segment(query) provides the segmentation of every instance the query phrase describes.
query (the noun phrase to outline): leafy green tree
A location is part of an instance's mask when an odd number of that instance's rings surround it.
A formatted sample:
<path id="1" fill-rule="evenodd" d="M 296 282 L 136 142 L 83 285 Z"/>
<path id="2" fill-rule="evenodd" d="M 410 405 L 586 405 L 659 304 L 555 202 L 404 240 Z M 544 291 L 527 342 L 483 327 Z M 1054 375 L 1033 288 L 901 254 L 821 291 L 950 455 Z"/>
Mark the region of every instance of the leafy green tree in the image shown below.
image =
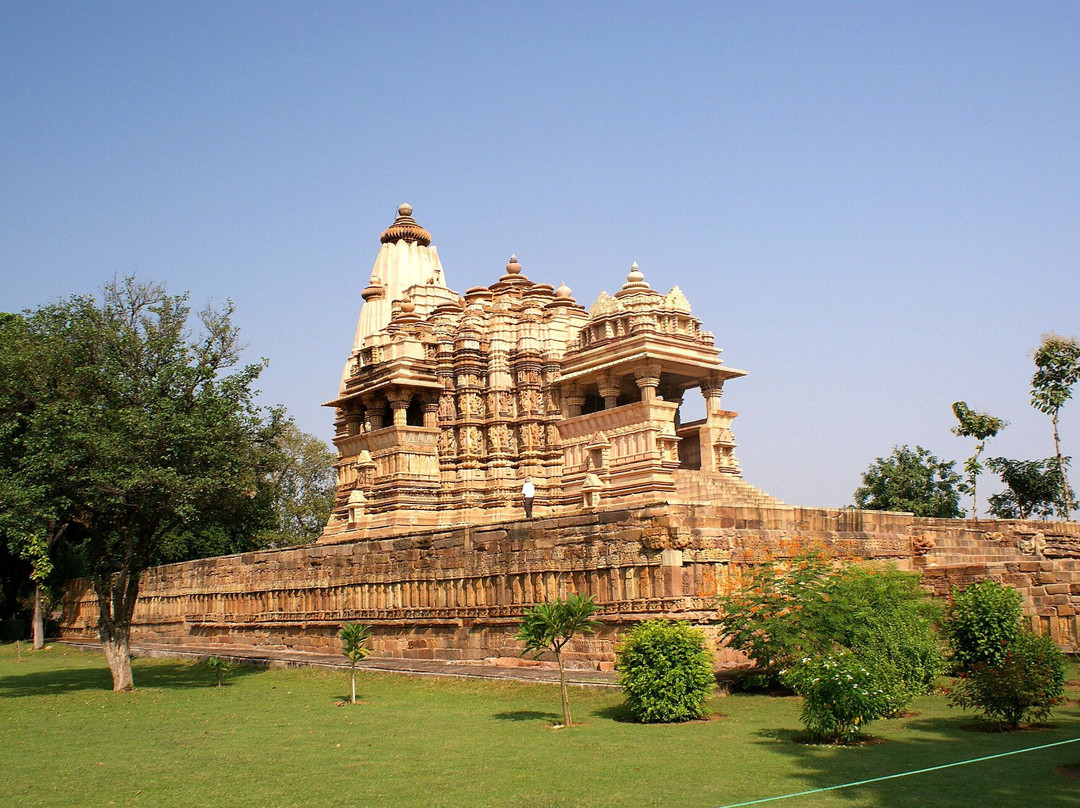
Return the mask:
<path id="1" fill-rule="evenodd" d="M 685 622 L 657 619 L 639 622 L 624 637 L 617 650 L 617 666 L 619 683 L 627 693 L 627 703 L 636 720 L 646 723 L 657 722 L 680 722 L 706 716 L 706 703 L 716 683 L 711 657 L 706 649 L 704 633 Z"/>
<path id="2" fill-rule="evenodd" d="M 917 516 L 955 518 L 963 515 L 959 502 L 958 486 L 962 480 L 954 470 L 954 461 L 941 461 L 922 446 L 916 446 L 914 450 L 905 445 L 896 447 L 888 458 L 878 457 L 863 474 L 862 485 L 855 491 L 854 500 L 857 507 L 872 510 L 903 511 L 910 512 Z"/>
<path id="3" fill-rule="evenodd" d="M 835 572 L 831 559 L 823 552 L 811 550 L 784 561 L 754 566 L 738 587 L 718 598 L 719 626 L 727 638 L 729 646 L 744 653 L 761 667 L 763 672 L 747 677 L 745 683 L 751 687 L 768 687 L 782 683 L 782 671 L 801 658 L 821 653 L 832 646 L 832 628 L 827 625 L 828 599 L 826 591 Z"/>
<path id="4" fill-rule="evenodd" d="M 964 462 L 964 470 L 968 477 L 966 486 L 973 498 L 972 516 L 978 518 L 977 477 L 984 470 L 979 460 L 988 439 L 996 436 L 1008 423 L 1002 419 L 985 413 L 974 411 L 963 401 L 953 402 L 952 409 L 959 424 L 951 430 L 958 436 L 975 438 L 977 442 L 974 454 Z"/>
<path id="5" fill-rule="evenodd" d="M 43 382 L 42 363 L 44 359 L 42 347 L 35 339 L 28 320 L 22 315 L 0 314 L 0 471 L 0 531 L 12 553 L 30 565 L 30 578 L 34 586 L 32 627 L 34 650 L 44 648 L 45 619 L 43 606 L 49 598 L 48 584 L 54 570 L 53 550 L 67 528 L 65 517 L 70 515 L 70 503 L 62 497 L 51 496 L 48 488 L 22 472 L 28 460 L 26 436 Z"/>
<path id="6" fill-rule="evenodd" d="M 591 597 L 575 594 L 564 600 L 558 599 L 538 604 L 525 612 L 522 624 L 515 638 L 524 644 L 522 655 L 533 652 L 538 656 L 548 649 L 554 653 L 558 664 L 562 705 L 565 726 L 572 726 L 564 668 L 563 649 L 578 633 L 593 633 L 600 623 L 591 619 L 598 609 Z"/>
<path id="7" fill-rule="evenodd" d="M 1061 453 L 1058 427 L 1059 411 L 1072 396 L 1072 389 L 1080 379 L 1080 342 L 1075 338 L 1067 338 L 1051 333 L 1044 335 L 1034 354 L 1036 369 L 1031 384 L 1031 403 L 1035 409 L 1051 416 L 1055 451 L 1061 488 L 1059 512 L 1062 517 L 1067 519 L 1072 510 L 1076 507 L 1068 481 L 1064 459 Z"/>
<path id="8" fill-rule="evenodd" d="M 1067 457 L 1042 460 L 1021 461 L 998 457 L 988 459 L 986 466 L 999 476 L 1007 489 L 989 497 L 989 512 L 998 518 L 1023 519 L 1052 516 L 1056 513 L 1071 511 L 1077 506 L 1070 493 L 1066 499 L 1065 485 L 1062 469 L 1067 469 L 1071 459 Z M 1070 507 L 1065 507 L 1067 501 Z"/>
<path id="9" fill-rule="evenodd" d="M 273 497 L 276 526 L 259 534 L 261 539 L 267 546 L 284 546 L 309 542 L 320 535 L 330 516 L 336 492 L 335 455 L 323 441 L 299 429 L 292 421 L 285 423 L 277 442 L 280 458 L 279 466 L 269 474 L 267 482 Z"/>
<path id="10" fill-rule="evenodd" d="M 128 642 L 142 570 L 171 559 L 177 535 L 210 526 L 237 535 L 255 536 L 270 519 L 269 498 L 259 493 L 272 466 L 274 439 L 280 427 L 280 415 L 255 407 L 252 386 L 264 364 L 249 365 L 235 370 L 241 348 L 229 306 L 219 311 L 207 307 L 197 316 L 201 331 L 194 337 L 188 327 L 191 313 L 184 296 L 169 295 L 162 286 L 129 278 L 106 285 L 101 301 L 79 296 L 23 315 L 28 335 L 17 359 L 27 381 L 25 400 L 18 407 L 18 451 L 8 457 L 11 488 L 32 505 L 37 526 L 27 524 L 19 540 L 24 547 L 46 532 L 50 519 L 65 529 L 65 540 L 77 545 L 98 600 L 100 636 L 117 692 L 133 689 Z M 5 497 L 0 503 L 9 527 L 20 509 Z M 12 442 L 9 432 L 3 439 L 5 453 Z"/>
<path id="11" fill-rule="evenodd" d="M 350 662 L 351 684 L 351 692 L 350 703 L 356 703 L 355 669 L 357 665 L 373 652 L 367 645 L 372 635 L 372 628 L 367 625 L 356 623 L 349 623 L 343 625 L 339 632 L 339 637 L 342 643 L 342 652 Z"/>

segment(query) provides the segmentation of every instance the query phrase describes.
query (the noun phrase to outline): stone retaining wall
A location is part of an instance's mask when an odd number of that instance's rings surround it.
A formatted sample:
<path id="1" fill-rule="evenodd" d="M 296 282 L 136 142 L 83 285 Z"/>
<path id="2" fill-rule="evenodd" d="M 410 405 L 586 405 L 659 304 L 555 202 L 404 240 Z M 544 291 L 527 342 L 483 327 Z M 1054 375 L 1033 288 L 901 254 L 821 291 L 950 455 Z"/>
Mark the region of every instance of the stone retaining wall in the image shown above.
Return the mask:
<path id="1" fill-rule="evenodd" d="M 143 574 L 132 641 L 204 645 L 213 648 L 263 648 L 337 652 L 339 626 L 355 620 L 374 626 L 373 647 L 378 656 L 477 661 L 518 657 L 520 647 L 512 638 L 524 610 L 537 602 L 575 592 L 593 596 L 599 605 L 603 629 L 574 643 L 569 660 L 579 667 L 611 667 L 618 631 L 638 620 L 660 616 L 705 621 L 713 612 L 716 595 L 736 581 L 746 566 L 791 555 L 810 545 L 825 546 L 841 557 L 892 561 L 904 568 L 921 568 L 936 592 L 981 577 L 995 577 L 1022 588 L 1028 612 L 1065 647 L 1076 648 L 1078 623 L 1080 570 L 1070 556 L 1080 556 L 1080 524 L 918 519 L 907 514 L 835 509 L 780 507 L 734 507 L 658 503 L 633 508 L 597 510 L 580 515 L 449 529 L 426 529 L 388 538 L 249 553 L 158 567 Z M 66 639 L 95 637 L 98 605 L 91 589 L 76 581 L 65 591 L 61 632 Z M 983 558 L 963 543 L 982 542 L 998 555 Z M 1025 556 L 1024 542 L 1037 533 L 1043 542 Z M 719 662 L 737 662 L 736 653 L 720 650 Z"/>

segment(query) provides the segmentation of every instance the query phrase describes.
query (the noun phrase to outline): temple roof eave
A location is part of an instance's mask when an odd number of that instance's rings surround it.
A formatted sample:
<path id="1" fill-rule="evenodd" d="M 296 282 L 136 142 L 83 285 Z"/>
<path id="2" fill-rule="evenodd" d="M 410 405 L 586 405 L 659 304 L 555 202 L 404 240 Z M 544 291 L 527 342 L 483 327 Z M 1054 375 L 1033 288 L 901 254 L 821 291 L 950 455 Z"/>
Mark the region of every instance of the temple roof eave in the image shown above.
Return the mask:
<path id="1" fill-rule="evenodd" d="M 348 378 L 344 389 L 338 397 L 322 405 L 330 407 L 340 407 L 346 402 L 355 400 L 394 388 L 407 388 L 421 390 L 439 391 L 443 388 L 432 368 L 426 365 L 420 365 L 412 361 L 393 361 L 362 369 L 359 373 Z"/>
<path id="2" fill-rule="evenodd" d="M 635 365 L 654 362 L 660 364 L 665 371 L 691 376 L 719 374 L 722 378 L 734 378 L 748 375 L 745 371 L 723 365 L 718 358 L 719 350 L 711 346 L 688 344 L 684 341 L 666 338 L 662 335 L 653 334 L 610 340 L 568 353 L 564 356 L 561 381 L 587 377 L 592 374 L 623 367 L 628 371 Z"/>

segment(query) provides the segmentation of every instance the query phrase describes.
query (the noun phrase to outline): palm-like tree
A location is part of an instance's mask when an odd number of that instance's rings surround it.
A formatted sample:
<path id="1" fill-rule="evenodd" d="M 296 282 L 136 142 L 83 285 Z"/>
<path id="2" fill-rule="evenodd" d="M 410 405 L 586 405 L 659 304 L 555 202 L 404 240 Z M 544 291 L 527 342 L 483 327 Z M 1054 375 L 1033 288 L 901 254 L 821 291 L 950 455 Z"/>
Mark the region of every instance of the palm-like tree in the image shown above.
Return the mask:
<path id="1" fill-rule="evenodd" d="M 366 644 L 372 635 L 372 628 L 367 625 L 356 623 L 343 624 L 339 632 L 339 637 L 342 641 L 343 653 L 350 661 L 351 682 L 351 703 L 356 703 L 355 671 L 356 665 L 373 652 Z"/>
<path id="2" fill-rule="evenodd" d="M 974 455 L 965 461 L 964 469 L 968 476 L 967 487 L 973 498 L 972 518 L 978 519 L 977 477 L 984 470 L 979 460 L 988 439 L 994 437 L 1006 426 L 1008 422 L 987 413 L 975 411 L 963 401 L 953 402 L 952 409 L 959 424 L 951 429 L 953 433 L 962 437 L 974 437 L 977 441 Z"/>
<path id="3" fill-rule="evenodd" d="M 522 624 L 515 638 L 524 644 L 522 655 L 533 652 L 538 656 L 548 649 L 555 654 L 559 669 L 560 685 L 564 722 L 564 726 L 573 726 L 569 706 L 562 653 L 563 648 L 578 632 L 591 633 L 602 624 L 590 619 L 598 609 L 591 597 L 574 594 L 564 600 L 558 599 L 538 604 L 525 612 Z"/>
<path id="4" fill-rule="evenodd" d="M 1037 369 L 1032 379 L 1031 394 L 1031 405 L 1039 411 L 1051 416 L 1056 460 L 1062 485 L 1060 511 L 1062 518 L 1068 520 L 1071 510 L 1075 507 L 1065 469 L 1066 463 L 1061 453 L 1058 430 L 1058 416 L 1061 408 L 1072 396 L 1072 389 L 1080 380 L 1080 341 L 1050 333 L 1043 335 L 1042 340 L 1034 355 Z"/>

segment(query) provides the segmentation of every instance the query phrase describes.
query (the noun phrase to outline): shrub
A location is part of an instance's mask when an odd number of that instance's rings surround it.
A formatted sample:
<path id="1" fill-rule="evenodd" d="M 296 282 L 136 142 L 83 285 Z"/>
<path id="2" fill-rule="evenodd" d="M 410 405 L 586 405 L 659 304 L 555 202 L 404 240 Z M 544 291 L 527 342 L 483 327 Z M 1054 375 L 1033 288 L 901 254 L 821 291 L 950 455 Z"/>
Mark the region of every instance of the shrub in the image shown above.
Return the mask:
<path id="1" fill-rule="evenodd" d="M 955 670 L 968 671 L 979 665 L 996 666 L 1004 657 L 1009 647 L 1020 632 L 1021 618 L 1021 596 L 1015 589 L 990 580 L 985 580 L 971 584 L 951 597 L 945 623 L 945 632 L 951 648 Z"/>
<path id="2" fill-rule="evenodd" d="M 834 743 L 849 743 L 857 739 L 862 728 L 871 721 L 887 716 L 892 710 L 889 694 L 873 668 L 853 652 L 842 649 L 816 658 L 804 658 L 785 673 L 784 681 L 804 698 L 801 719 L 813 740 Z"/>
<path id="3" fill-rule="evenodd" d="M 982 717 L 998 721 L 1011 728 L 1017 728 L 1023 722 L 1041 721 L 1050 715 L 1053 706 L 1062 700 L 1065 680 L 1065 657 L 1049 637 L 1024 628 L 1020 630 L 997 664 L 976 663 L 969 671 L 961 673 L 949 695 L 950 705 L 979 710 Z"/>
<path id="4" fill-rule="evenodd" d="M 891 566 L 882 567 L 856 563 L 845 568 L 834 577 L 826 591 L 831 606 L 826 615 L 833 641 L 841 647 L 853 650 L 872 671 L 890 702 L 890 714 L 899 714 L 917 697 L 929 692 L 945 667 L 941 644 L 935 626 L 941 615 L 940 607 L 919 587 L 919 575 L 901 571 Z"/>
<path id="5" fill-rule="evenodd" d="M 617 649 L 617 665 L 619 682 L 626 692 L 628 706 L 635 719 L 642 722 L 677 722 L 703 717 L 706 713 L 706 702 L 712 691 L 715 681 L 710 655 L 705 649 L 705 638 L 701 631 L 693 628 L 686 623 L 658 619 L 638 623 L 626 636 Z"/>
<path id="6" fill-rule="evenodd" d="M 846 648 L 880 671 L 896 713 L 902 710 L 914 697 L 927 692 L 944 667 L 934 623 L 940 619 L 940 609 L 919 586 L 919 576 L 890 566 L 857 563 L 835 568 L 821 552 L 796 557 L 784 565 L 769 565 L 752 573 L 750 583 L 720 601 L 720 626 L 729 633 L 728 645 L 746 653 L 765 669 L 761 678 L 766 685 L 780 682 L 783 670 L 793 667 L 799 659 L 821 657 Z"/>

